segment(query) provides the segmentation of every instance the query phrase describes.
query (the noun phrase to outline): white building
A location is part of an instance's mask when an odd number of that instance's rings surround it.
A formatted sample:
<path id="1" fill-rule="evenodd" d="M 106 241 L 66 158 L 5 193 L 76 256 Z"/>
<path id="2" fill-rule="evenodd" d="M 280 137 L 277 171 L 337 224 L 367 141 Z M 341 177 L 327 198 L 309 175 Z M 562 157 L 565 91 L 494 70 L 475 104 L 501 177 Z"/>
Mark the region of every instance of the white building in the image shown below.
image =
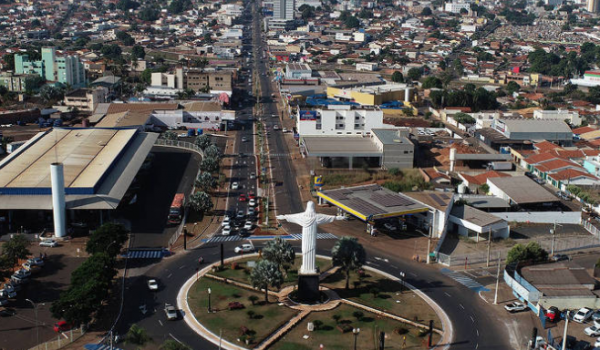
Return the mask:
<path id="1" fill-rule="evenodd" d="M 359 71 L 376 71 L 378 68 L 378 63 L 374 62 L 364 62 L 360 63 L 356 63 L 356 70 Z"/>
<path id="2" fill-rule="evenodd" d="M 285 78 L 290 79 L 310 79 L 312 76 L 312 70 L 308 64 L 298 63 L 291 63 L 286 65 L 285 72 Z"/>
<path id="3" fill-rule="evenodd" d="M 586 71 L 583 77 L 581 78 L 575 78 L 571 79 L 571 83 L 575 85 L 583 86 L 588 87 L 593 87 L 600 86 L 600 71 Z M 600 0 L 594 0 L 592 1 L 600 2 Z"/>
<path id="4" fill-rule="evenodd" d="M 464 9 L 468 11 L 470 10 L 470 3 L 466 2 L 452 2 L 450 3 L 446 3 L 445 6 L 445 11 L 447 12 L 456 13 L 460 13 L 460 9 Z"/>
<path id="5" fill-rule="evenodd" d="M 301 137 L 311 136 L 350 135 L 370 135 L 372 129 L 378 129 L 387 128 L 383 121 L 383 113 L 378 107 L 355 107 L 347 105 L 331 105 L 326 109 L 304 110 L 299 110 L 297 114 L 297 130 Z"/>
<path id="6" fill-rule="evenodd" d="M 185 85 L 184 82 L 184 75 L 183 68 L 177 67 L 175 73 L 163 73 L 157 72 L 151 74 L 151 87 L 167 87 L 169 88 L 183 90 Z"/>
<path id="7" fill-rule="evenodd" d="M 294 19 L 295 0 L 274 0 L 273 5 L 274 3 L 273 19 L 280 20 L 290 20 Z"/>
<path id="8" fill-rule="evenodd" d="M 578 112 L 576 111 L 563 110 L 559 109 L 560 110 L 535 110 L 533 115 L 534 119 L 549 120 L 559 120 L 566 121 L 573 126 L 577 126 L 581 125 L 582 120 L 581 119 Z"/>
<path id="9" fill-rule="evenodd" d="M 492 125 L 494 120 L 498 119 L 503 115 L 499 112 L 479 112 L 475 113 L 469 113 L 476 121 L 476 129 L 490 128 Z"/>
<path id="10" fill-rule="evenodd" d="M 322 6 L 322 2 L 319 0 L 297 0 L 295 3 L 295 8 L 296 10 L 302 6 L 302 5 L 306 5 L 314 7 L 315 9 Z"/>

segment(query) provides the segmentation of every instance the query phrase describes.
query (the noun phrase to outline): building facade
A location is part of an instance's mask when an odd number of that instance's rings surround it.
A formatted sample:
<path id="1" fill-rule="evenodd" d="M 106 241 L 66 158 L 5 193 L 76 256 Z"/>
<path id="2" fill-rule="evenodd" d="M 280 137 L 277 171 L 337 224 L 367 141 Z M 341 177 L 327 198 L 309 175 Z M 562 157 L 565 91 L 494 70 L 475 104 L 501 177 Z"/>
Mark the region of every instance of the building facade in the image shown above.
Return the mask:
<path id="1" fill-rule="evenodd" d="M 37 74 L 44 78 L 47 82 L 57 82 L 74 87 L 81 87 L 85 85 L 86 81 L 84 67 L 78 56 L 73 56 L 69 55 L 63 56 L 57 56 L 55 48 L 42 48 L 41 56 L 41 60 L 37 61 L 31 61 L 27 55 L 15 55 L 15 74 Z"/>
<path id="2" fill-rule="evenodd" d="M 295 0 L 273 0 L 273 7 L 274 8 L 273 15 L 273 19 L 280 20 L 293 20 L 294 16 Z"/>
<path id="3" fill-rule="evenodd" d="M 17 92 L 21 92 L 33 90 L 37 87 L 32 86 L 33 79 L 38 76 L 34 74 L 20 74 L 18 75 L 11 72 L 7 72 L 5 73 L 0 73 L 0 86 L 4 86 L 8 91 Z"/>
<path id="4" fill-rule="evenodd" d="M 297 129 L 300 136 L 361 135 L 369 135 L 372 129 L 376 128 L 380 129 L 384 127 L 383 120 L 383 111 L 378 108 L 356 107 L 345 105 L 330 105 L 329 109 L 299 110 L 297 114 Z"/>

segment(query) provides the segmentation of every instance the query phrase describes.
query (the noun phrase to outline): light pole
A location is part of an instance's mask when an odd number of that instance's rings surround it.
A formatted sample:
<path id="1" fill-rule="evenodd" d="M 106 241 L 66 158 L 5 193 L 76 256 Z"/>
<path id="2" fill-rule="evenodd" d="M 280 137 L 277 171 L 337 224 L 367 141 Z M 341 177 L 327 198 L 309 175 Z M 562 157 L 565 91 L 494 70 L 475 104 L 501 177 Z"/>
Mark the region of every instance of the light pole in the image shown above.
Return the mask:
<path id="1" fill-rule="evenodd" d="M 39 345 L 39 333 L 38 320 L 38 316 L 37 307 L 35 303 L 32 300 L 28 299 L 24 299 L 27 301 L 32 304 L 32 305 L 34 309 L 35 319 L 36 327 L 36 331 L 37 345 Z"/>
<path id="2" fill-rule="evenodd" d="M 360 332 L 360 328 L 353 328 L 352 333 L 353 331 L 354 337 L 354 350 L 357 350 L 357 338 Z"/>
<path id="3" fill-rule="evenodd" d="M 208 288 L 208 311 L 210 314 L 211 310 L 211 288 Z"/>
<path id="4" fill-rule="evenodd" d="M 400 272 L 399 274 L 401 278 L 401 283 L 402 281 L 401 285 L 402 285 L 401 293 L 403 293 L 403 289 L 405 288 L 405 274 L 404 272 Z"/>

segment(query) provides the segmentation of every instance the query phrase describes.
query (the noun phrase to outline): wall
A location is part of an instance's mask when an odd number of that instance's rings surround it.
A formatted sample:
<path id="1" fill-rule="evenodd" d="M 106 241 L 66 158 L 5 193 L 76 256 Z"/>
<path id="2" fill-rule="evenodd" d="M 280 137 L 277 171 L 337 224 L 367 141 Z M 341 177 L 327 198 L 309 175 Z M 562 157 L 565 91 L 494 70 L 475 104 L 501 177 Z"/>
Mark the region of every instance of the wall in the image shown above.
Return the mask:
<path id="1" fill-rule="evenodd" d="M 581 224 L 581 212 L 492 212 L 492 214 L 509 222 L 514 221 L 519 222 L 542 223 L 549 223 L 570 224 Z"/>
<path id="2" fill-rule="evenodd" d="M 383 145 L 383 154 L 382 165 L 387 169 L 395 168 L 402 169 L 412 169 L 414 160 L 414 146 L 408 139 L 404 138 L 402 143 L 391 144 L 387 144 Z"/>
<path id="3" fill-rule="evenodd" d="M 372 128 L 383 128 L 383 112 L 379 110 L 326 110 L 320 109 L 316 111 L 321 117 L 320 124 L 322 129 L 316 129 L 317 121 L 313 120 L 302 120 L 298 117 L 297 125 L 299 134 L 303 136 L 345 135 L 349 132 L 353 135 L 370 133 Z M 344 128 L 336 129 L 337 124 L 343 124 Z M 360 125 L 355 128 L 355 123 Z"/>

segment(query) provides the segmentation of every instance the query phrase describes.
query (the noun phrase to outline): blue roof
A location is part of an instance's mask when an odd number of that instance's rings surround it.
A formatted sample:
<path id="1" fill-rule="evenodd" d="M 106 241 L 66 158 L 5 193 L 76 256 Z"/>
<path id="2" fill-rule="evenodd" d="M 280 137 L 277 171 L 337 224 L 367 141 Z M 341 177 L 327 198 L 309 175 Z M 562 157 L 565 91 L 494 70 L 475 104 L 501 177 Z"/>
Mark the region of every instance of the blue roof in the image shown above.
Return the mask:
<path id="1" fill-rule="evenodd" d="M 86 344 L 84 347 L 85 349 L 90 350 L 110 350 L 111 348 L 111 346 L 110 345 L 100 344 Z M 123 349 L 113 346 L 112 349 L 113 350 L 123 350 Z"/>

